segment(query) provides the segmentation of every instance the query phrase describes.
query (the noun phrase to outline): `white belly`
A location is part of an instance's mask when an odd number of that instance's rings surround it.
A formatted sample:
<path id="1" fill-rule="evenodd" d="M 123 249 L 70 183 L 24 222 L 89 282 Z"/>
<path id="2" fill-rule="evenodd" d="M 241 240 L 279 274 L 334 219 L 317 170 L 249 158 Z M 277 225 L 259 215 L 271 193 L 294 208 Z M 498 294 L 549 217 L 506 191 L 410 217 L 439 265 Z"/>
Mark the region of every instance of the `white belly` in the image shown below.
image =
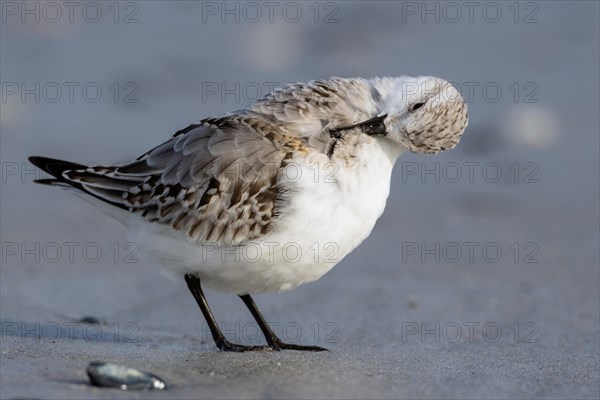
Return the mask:
<path id="1" fill-rule="evenodd" d="M 196 272 L 204 285 L 216 290 L 239 294 L 249 294 L 287 290 L 318 279 L 331 269 L 366 238 L 383 212 L 389 192 L 391 174 L 395 158 L 399 154 L 383 148 L 377 140 L 370 139 L 361 145 L 356 157 L 346 162 L 337 159 L 334 165 L 326 155 L 316 154 L 291 164 L 285 175 L 290 186 L 289 206 L 284 210 L 271 231 L 259 241 L 236 247 L 199 246 L 185 241 L 180 235 L 170 233 L 158 225 L 145 223 L 142 227 L 132 224 L 130 237 L 144 249 L 158 257 L 167 268 L 180 276 L 188 272 Z"/>

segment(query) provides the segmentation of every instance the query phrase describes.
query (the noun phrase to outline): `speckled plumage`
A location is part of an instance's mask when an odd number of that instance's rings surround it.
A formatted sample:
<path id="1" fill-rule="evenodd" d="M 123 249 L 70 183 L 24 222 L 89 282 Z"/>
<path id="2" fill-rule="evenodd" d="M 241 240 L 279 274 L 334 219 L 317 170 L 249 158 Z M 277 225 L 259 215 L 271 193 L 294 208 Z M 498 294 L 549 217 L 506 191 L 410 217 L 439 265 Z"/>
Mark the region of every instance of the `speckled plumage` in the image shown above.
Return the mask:
<path id="1" fill-rule="evenodd" d="M 389 188 L 391 169 L 396 158 L 406 149 L 421 153 L 435 153 L 456 146 L 467 124 L 467 109 L 462 97 L 450 84 L 440 79 L 427 77 L 416 78 L 402 77 L 367 80 L 338 78 L 289 85 L 242 109 L 217 118 L 207 118 L 176 133 L 173 137 L 126 165 L 93 167 L 41 158 L 31 160 L 57 178 L 41 182 L 75 189 L 119 208 L 135 219 L 126 223 L 134 229 L 133 237 L 177 273 L 196 272 L 210 287 L 237 293 L 252 293 L 287 289 L 316 279 L 333 267 L 305 256 L 300 262 L 290 263 L 280 256 L 261 259 L 252 265 L 204 256 L 207 245 L 230 248 L 256 242 L 263 248 L 267 240 L 298 243 L 301 249 L 308 249 L 312 243 L 304 236 L 311 236 L 321 243 L 331 239 L 340 249 L 340 260 L 367 237 L 383 209 Z M 371 135 L 353 125 L 381 116 L 386 134 Z M 329 182 L 306 179 L 315 171 L 322 169 L 331 164 L 336 171 Z M 292 167 L 305 174 L 295 182 L 285 172 Z M 317 207 L 325 207 L 325 213 L 310 210 L 310 201 Z"/>

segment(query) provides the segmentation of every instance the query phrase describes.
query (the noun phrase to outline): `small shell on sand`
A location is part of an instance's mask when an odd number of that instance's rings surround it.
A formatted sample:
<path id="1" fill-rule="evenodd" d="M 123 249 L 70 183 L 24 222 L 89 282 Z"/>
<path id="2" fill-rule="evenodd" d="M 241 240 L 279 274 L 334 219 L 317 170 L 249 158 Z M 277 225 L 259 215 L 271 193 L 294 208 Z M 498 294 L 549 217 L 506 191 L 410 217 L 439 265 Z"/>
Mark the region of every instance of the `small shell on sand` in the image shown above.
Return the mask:
<path id="1" fill-rule="evenodd" d="M 123 390 L 161 390 L 166 388 L 165 382 L 158 377 L 147 372 L 123 366 L 100 362 L 91 362 L 86 370 L 91 382 L 95 386 L 102 387 L 119 388 Z"/>

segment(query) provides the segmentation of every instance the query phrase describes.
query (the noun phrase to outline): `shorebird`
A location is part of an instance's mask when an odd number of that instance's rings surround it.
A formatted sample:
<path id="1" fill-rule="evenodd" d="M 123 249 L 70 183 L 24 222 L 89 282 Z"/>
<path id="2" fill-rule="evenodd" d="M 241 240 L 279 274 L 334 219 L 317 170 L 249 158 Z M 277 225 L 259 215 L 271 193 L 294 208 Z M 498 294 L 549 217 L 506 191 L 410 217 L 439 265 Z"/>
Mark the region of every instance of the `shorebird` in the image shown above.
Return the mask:
<path id="1" fill-rule="evenodd" d="M 448 82 L 439 78 L 402 76 L 398 78 L 350 79 L 337 78 L 290 84 L 276 90 L 243 109 L 216 117 L 206 118 L 177 132 L 166 141 L 126 165 L 92 166 L 42 157 L 29 157 L 32 163 L 54 177 L 35 182 L 67 189 L 94 203 L 126 225 L 130 239 L 156 258 L 170 271 L 184 278 L 207 322 L 217 347 L 223 351 L 278 350 L 282 349 L 321 351 L 321 347 L 285 343 L 276 336 L 252 299 L 251 294 L 288 290 L 320 278 L 367 238 L 384 209 L 389 192 L 392 169 L 397 158 L 404 152 L 434 154 L 456 146 L 468 122 L 467 107 L 460 93 Z M 267 342 L 267 346 L 250 346 L 230 342 L 222 333 L 208 305 L 201 284 L 213 289 L 238 295 L 256 320 Z"/>

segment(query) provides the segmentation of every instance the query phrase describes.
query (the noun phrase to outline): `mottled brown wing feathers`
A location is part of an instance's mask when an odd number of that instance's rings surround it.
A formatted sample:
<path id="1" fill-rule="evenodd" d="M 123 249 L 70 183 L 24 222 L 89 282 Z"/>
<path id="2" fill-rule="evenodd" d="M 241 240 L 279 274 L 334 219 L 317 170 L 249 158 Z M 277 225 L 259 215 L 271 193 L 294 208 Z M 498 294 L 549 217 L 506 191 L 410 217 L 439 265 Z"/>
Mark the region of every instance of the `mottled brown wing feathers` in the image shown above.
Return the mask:
<path id="1" fill-rule="evenodd" d="M 149 180 L 123 193 L 123 201 L 130 210 L 156 222 L 164 223 L 184 232 L 193 240 L 223 243 L 239 243 L 254 239 L 267 232 L 274 213 L 279 191 L 276 178 L 283 164 L 286 154 L 286 147 L 266 138 L 269 127 L 247 116 L 229 117 L 207 120 L 157 147 L 133 163 L 116 169 L 117 174 L 140 176 L 146 172 Z"/>

